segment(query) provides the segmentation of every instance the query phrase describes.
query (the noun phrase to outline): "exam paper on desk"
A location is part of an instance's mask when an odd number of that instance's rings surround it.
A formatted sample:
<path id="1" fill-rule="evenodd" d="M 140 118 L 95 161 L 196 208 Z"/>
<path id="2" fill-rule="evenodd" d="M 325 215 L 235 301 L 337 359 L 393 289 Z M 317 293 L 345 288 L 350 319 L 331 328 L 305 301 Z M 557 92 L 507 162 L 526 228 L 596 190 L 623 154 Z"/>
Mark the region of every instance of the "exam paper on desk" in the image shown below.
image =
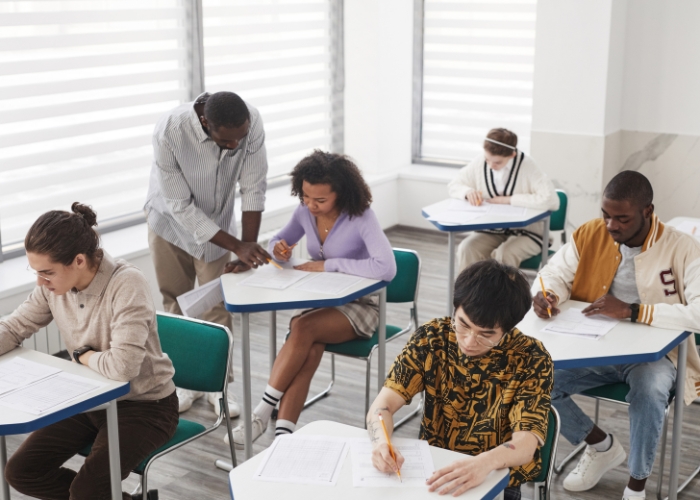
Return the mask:
<path id="1" fill-rule="evenodd" d="M 273 289 L 279 290 L 283 290 L 293 285 L 310 274 L 309 272 L 292 269 L 279 269 L 273 266 L 264 266 L 254 272 L 248 277 L 238 283 L 239 286 L 249 286 Z"/>
<path id="2" fill-rule="evenodd" d="M 0 405 L 17 410 L 39 415 L 61 405 L 69 402 L 87 393 L 105 385 L 106 384 L 80 376 L 61 372 L 30 385 L 16 390 L 0 397 Z"/>
<path id="3" fill-rule="evenodd" d="M 270 446 L 252 479 L 266 481 L 332 486 L 337 483 L 341 469 L 348 452 L 349 444 L 346 439 L 326 436 L 292 434 L 288 435 L 278 436 Z"/>
<path id="4" fill-rule="evenodd" d="M 598 339 L 604 336 L 618 324 L 618 320 L 599 315 L 588 317 L 583 314 L 581 309 L 571 308 L 560 313 L 546 324 L 546 325 L 541 331 L 547 333 L 581 336 L 585 338 Z"/>
<path id="5" fill-rule="evenodd" d="M 698 222 L 686 220 L 679 224 L 676 228 L 678 230 L 684 232 L 693 236 L 696 238 L 700 239 L 700 225 Z"/>
<path id="6" fill-rule="evenodd" d="M 0 362 L 0 395 L 31 384 L 60 372 L 60 369 L 23 359 L 18 356 L 5 362 Z"/>
<path id="7" fill-rule="evenodd" d="M 356 276 L 335 272 L 322 272 L 318 273 L 310 273 L 313 275 L 310 278 L 303 281 L 294 286 L 296 290 L 334 295 L 340 294 L 348 288 L 360 282 L 363 278 Z"/>
<path id="8" fill-rule="evenodd" d="M 367 438 L 358 438 L 351 441 L 351 451 L 353 474 L 353 487 L 426 487 L 425 482 L 434 472 L 434 466 L 428 443 L 424 440 L 401 438 L 391 438 L 392 446 L 402 454 L 405 460 L 401 468 L 401 479 L 394 473 L 383 473 L 376 469 L 371 461 L 372 445 Z"/>

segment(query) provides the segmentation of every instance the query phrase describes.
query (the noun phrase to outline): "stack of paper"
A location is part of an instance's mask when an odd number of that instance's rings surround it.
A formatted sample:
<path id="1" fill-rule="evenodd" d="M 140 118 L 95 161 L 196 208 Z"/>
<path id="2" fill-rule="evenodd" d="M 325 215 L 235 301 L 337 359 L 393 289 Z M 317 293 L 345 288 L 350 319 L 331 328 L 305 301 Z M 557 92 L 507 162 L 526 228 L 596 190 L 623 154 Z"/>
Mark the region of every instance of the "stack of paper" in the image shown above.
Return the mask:
<path id="1" fill-rule="evenodd" d="M 392 446 L 401 453 L 405 460 L 401 468 L 401 479 L 394 473 L 383 473 L 375 468 L 371 461 L 372 445 L 367 438 L 352 440 L 353 487 L 395 487 L 399 486 L 408 487 L 425 487 L 425 481 L 434 473 L 434 466 L 428 443 L 422 440 L 399 438 L 392 438 Z"/>
<path id="2" fill-rule="evenodd" d="M 220 278 L 207 283 L 184 294 L 177 297 L 178 304 L 184 316 L 196 318 L 200 316 L 204 313 L 223 301 L 223 295 Z"/>
<path id="3" fill-rule="evenodd" d="M 571 308 L 560 313 L 553 319 L 548 322 L 546 327 L 541 330 L 542 332 L 558 334 L 579 336 L 592 339 L 598 339 L 602 337 L 615 327 L 620 321 L 600 315 L 588 317 L 583 314 L 581 309 L 575 309 Z"/>

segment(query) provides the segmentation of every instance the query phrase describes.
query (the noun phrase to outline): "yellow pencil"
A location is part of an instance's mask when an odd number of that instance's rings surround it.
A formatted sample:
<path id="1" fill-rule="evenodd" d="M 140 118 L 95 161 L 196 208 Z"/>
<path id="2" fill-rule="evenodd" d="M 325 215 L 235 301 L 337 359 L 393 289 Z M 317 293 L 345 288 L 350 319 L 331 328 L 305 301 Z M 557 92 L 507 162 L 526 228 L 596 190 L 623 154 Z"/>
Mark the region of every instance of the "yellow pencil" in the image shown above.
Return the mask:
<path id="1" fill-rule="evenodd" d="M 380 413 L 379 418 L 379 419 L 382 425 L 383 430 L 388 444 L 391 455 L 395 462 L 396 462 L 396 456 L 394 452 L 393 447 L 390 440 L 386 426 L 383 419 L 382 415 Z M 401 482 L 402 482 L 401 474 L 400 473 L 400 469 L 398 469 L 398 463 L 397 465 L 397 470 L 396 472 Z"/>
<path id="2" fill-rule="evenodd" d="M 546 301 L 547 297 L 547 293 L 541 276 L 540 274 L 539 279 L 541 286 L 543 295 Z M 548 304 L 547 310 L 550 318 L 552 317 L 551 310 L 551 309 Z"/>
<path id="3" fill-rule="evenodd" d="M 268 262 L 269 263 L 280 269 L 283 269 L 278 263 L 273 260 L 268 258 L 267 260 Z"/>
<path id="4" fill-rule="evenodd" d="M 692 230 L 691 235 L 695 235 L 695 233 L 697 228 L 695 225 Z"/>
<path id="5" fill-rule="evenodd" d="M 286 254 L 296 246 L 298 244 L 295 244 L 291 246 L 286 249 L 283 250 L 283 253 Z"/>

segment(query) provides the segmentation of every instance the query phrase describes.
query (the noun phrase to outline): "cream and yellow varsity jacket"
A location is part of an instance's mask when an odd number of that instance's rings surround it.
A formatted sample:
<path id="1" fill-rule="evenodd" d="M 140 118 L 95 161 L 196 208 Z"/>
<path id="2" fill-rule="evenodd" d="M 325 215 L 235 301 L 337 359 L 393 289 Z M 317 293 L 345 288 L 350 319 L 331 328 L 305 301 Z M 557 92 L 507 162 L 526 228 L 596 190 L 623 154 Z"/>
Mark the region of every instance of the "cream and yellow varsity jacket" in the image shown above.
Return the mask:
<path id="1" fill-rule="evenodd" d="M 700 243 L 694 238 L 660 222 L 654 213 L 651 227 L 640 254 L 634 258 L 637 288 L 641 302 L 638 321 L 661 328 L 700 332 Z M 540 272 L 547 290 L 555 294 L 561 303 L 569 299 L 591 303 L 608 292 L 622 258 L 618 244 L 610 236 L 602 219 L 595 219 L 584 224 L 573 233 L 571 241 L 563 246 Z M 692 334 L 688 351 L 685 402 L 689 404 L 700 395 L 700 359 Z M 667 355 L 673 363 L 677 365 L 677 348 Z M 533 294 L 541 289 L 536 279 Z"/>

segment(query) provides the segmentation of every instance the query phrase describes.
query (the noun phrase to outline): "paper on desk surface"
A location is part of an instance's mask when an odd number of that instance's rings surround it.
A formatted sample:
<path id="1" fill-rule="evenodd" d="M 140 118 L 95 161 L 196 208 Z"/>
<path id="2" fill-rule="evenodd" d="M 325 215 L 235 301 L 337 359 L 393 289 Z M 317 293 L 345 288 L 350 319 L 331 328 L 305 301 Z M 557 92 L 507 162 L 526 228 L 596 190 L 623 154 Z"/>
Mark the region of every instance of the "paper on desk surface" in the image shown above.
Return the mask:
<path id="1" fill-rule="evenodd" d="M 290 268 L 279 269 L 271 265 L 256 269 L 249 277 L 240 281 L 237 285 L 244 286 L 248 286 L 284 290 L 307 276 L 311 273 Z"/>
<path id="2" fill-rule="evenodd" d="M 0 395 L 17 389 L 24 386 L 31 384 L 60 372 L 60 369 L 49 366 L 24 359 L 20 357 L 15 357 L 8 361 L 0 363 Z"/>
<path id="3" fill-rule="evenodd" d="M 392 438 L 392 444 L 403 456 L 405 461 L 401 469 L 401 479 L 394 473 L 390 474 L 381 472 L 374 467 L 371 460 L 372 446 L 370 441 L 365 438 L 359 438 L 351 441 L 351 449 L 353 476 L 353 486 L 358 487 L 425 487 L 425 481 L 434 473 L 434 464 L 427 441 L 415 439 L 397 438 Z"/>
<path id="4" fill-rule="evenodd" d="M 598 339 L 602 337 L 615 327 L 620 321 L 600 315 L 588 317 L 583 314 L 581 309 L 571 308 L 561 312 L 551 320 L 549 320 L 547 324 L 541 331 L 547 333 L 579 336 L 594 339 Z"/>
<path id="5" fill-rule="evenodd" d="M 338 295 L 347 289 L 363 280 L 362 277 L 335 272 L 321 272 L 317 273 L 310 273 L 312 276 L 294 286 L 295 290 L 305 291 L 333 295 Z"/>
<path id="6" fill-rule="evenodd" d="M 446 224 L 453 224 L 457 225 L 466 223 L 472 220 L 486 215 L 490 215 L 508 217 L 523 217 L 527 212 L 526 208 L 507 205 L 489 203 L 486 200 L 482 205 L 478 206 L 471 205 L 468 201 L 464 200 L 449 199 L 426 208 L 426 213 L 428 213 L 428 220 L 434 221 Z"/>
<path id="7" fill-rule="evenodd" d="M 700 223 L 693 221 L 686 220 L 679 224 L 676 228 L 678 230 L 694 236 L 697 238 L 700 238 Z"/>
<path id="8" fill-rule="evenodd" d="M 252 479 L 266 481 L 333 486 L 337 483 L 349 446 L 348 439 L 326 436 L 292 434 L 277 437 L 269 448 Z"/>
<path id="9" fill-rule="evenodd" d="M 80 376 L 61 372 L 54 375 L 4 395 L 0 397 L 0 405 L 17 410 L 39 415 L 48 411 L 58 406 L 71 401 L 106 384 Z"/>
<path id="10" fill-rule="evenodd" d="M 186 293 L 177 297 L 178 304 L 184 316 L 197 318 L 210 309 L 223 301 L 223 292 L 221 286 L 221 279 L 217 278 Z"/>

